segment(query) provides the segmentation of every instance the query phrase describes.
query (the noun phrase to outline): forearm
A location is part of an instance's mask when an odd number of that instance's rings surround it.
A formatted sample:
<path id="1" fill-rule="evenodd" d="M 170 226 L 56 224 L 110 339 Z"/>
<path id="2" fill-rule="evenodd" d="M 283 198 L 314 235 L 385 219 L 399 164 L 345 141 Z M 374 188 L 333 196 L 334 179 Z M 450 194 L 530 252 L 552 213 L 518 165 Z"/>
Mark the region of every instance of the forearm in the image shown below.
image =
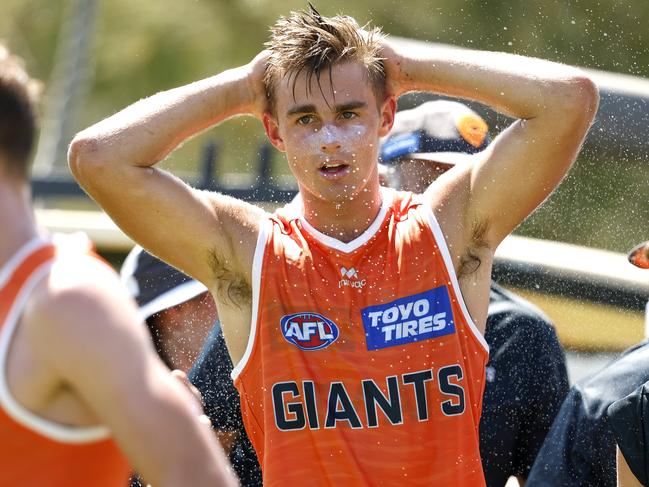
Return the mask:
<path id="1" fill-rule="evenodd" d="M 643 485 L 632 472 L 624 456 L 618 447 L 616 447 L 617 465 L 617 487 L 640 487 Z"/>
<path id="2" fill-rule="evenodd" d="M 146 413 L 146 417 L 141 417 L 132 427 L 140 438 L 156 438 L 155 444 L 149 441 L 132 452 L 131 457 L 140 464 L 135 465 L 144 478 L 155 486 L 170 487 L 189 485 L 195 486 L 232 485 L 236 483 L 225 457 L 214 439 L 210 425 L 199 420 L 200 406 L 186 389 L 165 371 L 155 379 L 156 383 L 143 388 L 149 393 L 148 399 L 154 401 L 147 404 L 145 398 L 130 397 L 131 408 L 138 408 Z"/>
<path id="3" fill-rule="evenodd" d="M 428 91 L 450 96 L 472 99 L 490 106 L 501 112 L 516 118 L 533 119 L 549 109 L 571 105 L 570 98 L 579 98 L 580 92 L 588 89 L 591 83 L 581 71 L 572 67 L 548 61 L 497 52 L 487 52 L 452 48 L 436 47 L 403 50 L 393 46 L 397 54 L 397 75 L 402 91 Z"/>
<path id="4" fill-rule="evenodd" d="M 252 112 L 255 100 L 247 82 L 248 67 L 244 66 L 223 72 L 215 76 L 153 95 L 137 102 L 114 115 L 92 126 L 78 134 L 71 144 L 70 161 L 73 171 L 80 158 L 90 158 L 96 162 L 146 167 L 157 163 L 184 141 L 207 128 L 235 115 Z"/>

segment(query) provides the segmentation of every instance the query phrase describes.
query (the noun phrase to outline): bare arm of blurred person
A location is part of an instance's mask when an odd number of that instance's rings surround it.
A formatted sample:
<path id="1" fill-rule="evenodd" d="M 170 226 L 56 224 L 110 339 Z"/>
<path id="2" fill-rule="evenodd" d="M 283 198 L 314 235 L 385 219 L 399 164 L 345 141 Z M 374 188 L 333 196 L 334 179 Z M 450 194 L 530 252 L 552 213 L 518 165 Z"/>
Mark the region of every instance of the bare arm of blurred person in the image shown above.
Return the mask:
<path id="1" fill-rule="evenodd" d="M 426 193 L 448 243 L 461 288 L 469 309 L 477 323 L 484 327 L 488 298 L 488 286 L 474 285 L 490 278 L 493 254 L 499 243 L 539 205 L 562 180 L 575 158 L 593 119 L 598 105 L 598 92 L 592 81 L 577 69 L 556 63 L 509 54 L 440 48 L 405 49 L 386 43 L 385 53 L 390 92 L 397 96 L 409 91 L 431 91 L 446 95 L 470 99 L 483 103 L 517 120 L 497 137 L 484 152 L 474 157 L 475 163 L 459 166 L 439 178 Z"/>
<path id="2" fill-rule="evenodd" d="M 138 322 L 135 307 L 122 289 L 116 276 L 106 265 L 98 261 L 81 266 L 73 266 L 57 260 L 48 276 L 35 289 L 23 314 L 15 347 L 17 355 L 29 349 L 34 367 L 23 367 L 27 372 L 12 384 L 16 398 L 26 407 L 47 419 L 74 426 L 105 425 L 136 470 L 156 487 L 234 485 L 234 480 L 223 454 L 206 425 L 199 420 L 200 407 L 190 393 L 169 371 L 158 358 L 143 327 Z"/>
<path id="3" fill-rule="evenodd" d="M 642 487 L 642 483 L 638 480 L 631 470 L 623 455 L 618 447 L 616 448 L 617 454 L 617 483 L 618 487 Z"/>

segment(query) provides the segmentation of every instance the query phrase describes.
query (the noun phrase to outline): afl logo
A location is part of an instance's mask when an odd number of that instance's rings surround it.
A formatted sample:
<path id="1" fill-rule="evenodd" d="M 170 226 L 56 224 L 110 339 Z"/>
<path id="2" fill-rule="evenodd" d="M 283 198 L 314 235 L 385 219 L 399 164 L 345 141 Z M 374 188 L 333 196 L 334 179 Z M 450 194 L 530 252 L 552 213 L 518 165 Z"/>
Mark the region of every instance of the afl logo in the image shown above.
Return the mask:
<path id="1" fill-rule="evenodd" d="M 336 341 L 339 336 L 339 330 L 337 325 L 331 320 L 319 314 L 313 313 L 297 313 L 282 317 L 280 323 L 281 328 L 284 338 L 290 343 L 302 350 L 319 350 L 327 347 Z"/>

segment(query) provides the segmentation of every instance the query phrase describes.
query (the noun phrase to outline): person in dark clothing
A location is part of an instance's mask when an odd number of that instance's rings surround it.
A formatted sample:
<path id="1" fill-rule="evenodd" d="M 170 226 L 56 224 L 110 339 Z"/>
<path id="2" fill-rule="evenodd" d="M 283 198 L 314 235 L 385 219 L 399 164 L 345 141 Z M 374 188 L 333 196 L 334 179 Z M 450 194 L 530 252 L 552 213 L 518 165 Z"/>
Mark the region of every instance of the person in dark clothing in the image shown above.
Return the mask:
<path id="1" fill-rule="evenodd" d="M 595 374 L 580 381 L 572 387 L 557 416 L 531 470 L 527 487 L 561 487 L 565 486 L 598 487 L 616 487 L 616 436 L 607 412 L 611 405 L 631 394 L 638 393 L 638 387 L 649 380 L 649 340 L 645 340 L 625 351 L 614 361 Z M 643 257 L 638 254 L 636 258 Z"/>
<path id="2" fill-rule="evenodd" d="M 137 303 L 140 317 L 146 324 L 157 352 L 167 366 L 171 369 L 187 373 L 195 361 L 203 346 L 204 341 L 218 317 L 214 300 L 204 285 L 163 262 L 136 245 L 127 256 L 120 270 L 121 279 Z"/>
<path id="3" fill-rule="evenodd" d="M 255 452 L 246 434 L 241 413 L 239 393 L 234 386 L 230 374 L 233 368 L 232 362 L 226 346 L 220 324 L 217 322 L 212 329 L 196 362 L 189 373 L 189 379 L 202 394 L 205 413 L 210 419 L 214 428 L 223 431 L 230 432 L 232 440 L 229 453 L 229 459 L 243 487 L 253 487 L 262 485 L 261 469 Z"/>
<path id="4" fill-rule="evenodd" d="M 619 487 L 634 487 L 638 485 L 649 485 L 649 382 L 646 382 L 627 396 L 611 404 L 607 411 L 607 417 L 612 431 L 618 446 L 617 459 L 617 475 Z M 629 253 L 629 261 L 640 268 L 649 269 L 649 241 L 638 245 Z M 646 320 L 649 325 L 649 302 Z"/>
<path id="5" fill-rule="evenodd" d="M 492 487 L 505 485 L 510 476 L 516 476 L 522 485 L 528 476 L 535 458 L 568 391 L 568 382 L 564 352 L 557 338 L 554 327 L 539 311 L 528 302 L 492 283 L 489 310 L 485 338 L 490 347 L 490 358 L 487 368 L 487 378 L 480 429 L 480 448 L 487 485 Z"/>
<path id="6" fill-rule="evenodd" d="M 624 398 L 617 401 L 610 406 L 607 411 L 609 421 L 619 449 L 618 456 L 618 486 L 623 487 L 634 487 L 640 483 L 645 486 L 649 484 L 649 381 Z"/>
<path id="7" fill-rule="evenodd" d="M 580 381 L 572 387 L 561 408 L 532 467 L 526 487 L 560 487 L 564 486 L 599 487 L 612 487 L 616 486 L 615 473 L 615 441 L 605 414 L 608 407 L 614 402 L 626 396 L 649 379 L 649 341 L 645 341 L 624 352 L 620 357 L 597 373 Z"/>

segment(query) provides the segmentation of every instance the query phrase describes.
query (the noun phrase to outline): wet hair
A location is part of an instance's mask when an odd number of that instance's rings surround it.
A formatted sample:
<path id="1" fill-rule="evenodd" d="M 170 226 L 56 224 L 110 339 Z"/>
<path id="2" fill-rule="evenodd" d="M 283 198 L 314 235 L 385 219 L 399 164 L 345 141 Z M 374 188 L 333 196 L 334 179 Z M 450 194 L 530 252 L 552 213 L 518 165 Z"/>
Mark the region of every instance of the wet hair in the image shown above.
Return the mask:
<path id="1" fill-rule="evenodd" d="M 368 79 L 372 86 L 378 103 L 384 100 L 386 89 L 386 78 L 383 60 L 380 56 L 382 34 L 379 28 L 360 27 L 353 18 L 341 15 L 323 18 L 309 2 L 309 11 L 294 11 L 287 17 L 280 17 L 271 30 L 271 39 L 265 44 L 270 53 L 266 69 L 264 81 L 270 110 L 275 111 L 275 95 L 278 84 L 287 75 L 295 97 L 296 78 L 304 71 L 307 75 L 307 90 L 310 90 L 311 82 L 314 75 L 321 91 L 320 78 L 323 73 L 327 73 L 331 81 L 331 69 L 334 64 L 344 62 L 359 62 L 366 68 Z"/>
<path id="2" fill-rule="evenodd" d="M 12 55 L 6 46 L 0 41 L 0 165 L 0 171 L 10 176 L 26 180 L 29 176 L 30 166 L 30 158 L 37 128 L 35 108 L 40 89 L 40 83 L 30 78 L 25 69 L 23 60 L 16 55 Z"/>

